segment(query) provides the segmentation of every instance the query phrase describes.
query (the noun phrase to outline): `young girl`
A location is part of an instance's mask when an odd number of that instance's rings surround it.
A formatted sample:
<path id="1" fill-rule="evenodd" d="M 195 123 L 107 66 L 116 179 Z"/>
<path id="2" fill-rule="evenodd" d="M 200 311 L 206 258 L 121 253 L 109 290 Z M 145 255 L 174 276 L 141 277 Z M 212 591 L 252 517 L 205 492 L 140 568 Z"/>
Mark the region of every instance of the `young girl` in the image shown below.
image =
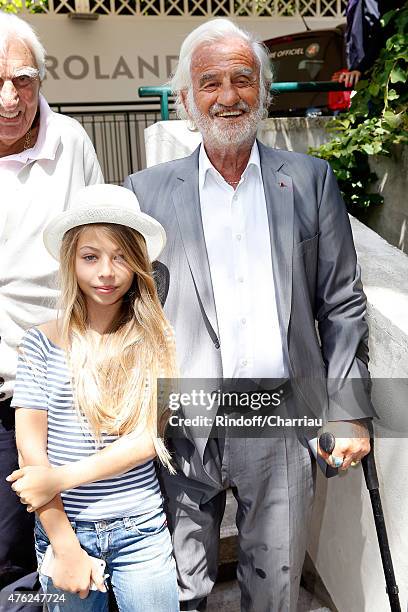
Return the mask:
<path id="1" fill-rule="evenodd" d="M 173 612 L 179 610 L 175 566 L 153 459 L 156 455 L 171 470 L 170 457 L 158 434 L 157 423 L 163 422 L 157 402 L 156 379 L 174 375 L 174 343 L 158 299 L 150 261 L 158 257 L 165 243 L 165 231 L 156 220 L 141 212 L 135 195 L 124 188 L 108 185 L 85 187 L 77 194 L 70 210 L 60 214 L 50 222 L 44 233 L 44 242 L 51 255 L 60 260 L 60 267 L 63 312 L 61 319 L 29 330 L 22 340 L 13 404 L 16 408 L 16 434 L 21 466 L 41 466 L 23 468 L 9 477 L 22 502 L 34 508 L 36 482 L 45 474 L 55 497 L 38 509 L 35 534 L 40 577 L 44 592 L 49 595 L 48 610 L 103 612 L 108 609 L 108 598 L 100 570 L 96 569 L 90 557 L 104 559 L 120 612 Z M 41 564 L 50 542 L 54 556 L 51 578 L 41 573 Z M 89 590 L 94 583 L 98 590 Z"/>

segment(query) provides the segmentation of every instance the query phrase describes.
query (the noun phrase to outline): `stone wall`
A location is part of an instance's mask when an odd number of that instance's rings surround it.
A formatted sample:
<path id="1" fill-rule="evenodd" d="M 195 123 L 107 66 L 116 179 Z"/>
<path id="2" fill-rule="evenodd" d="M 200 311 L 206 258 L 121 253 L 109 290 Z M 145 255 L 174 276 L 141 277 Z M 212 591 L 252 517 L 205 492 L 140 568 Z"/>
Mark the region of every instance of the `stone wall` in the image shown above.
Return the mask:
<path id="1" fill-rule="evenodd" d="M 401 249 L 404 253 L 408 253 L 408 147 L 398 146 L 393 149 L 392 157 L 375 156 L 370 159 L 370 168 L 377 174 L 378 179 L 372 190 L 384 196 L 384 204 L 376 207 L 371 207 L 366 211 L 361 212 L 358 216 L 360 220 L 383 237 L 391 244 Z"/>

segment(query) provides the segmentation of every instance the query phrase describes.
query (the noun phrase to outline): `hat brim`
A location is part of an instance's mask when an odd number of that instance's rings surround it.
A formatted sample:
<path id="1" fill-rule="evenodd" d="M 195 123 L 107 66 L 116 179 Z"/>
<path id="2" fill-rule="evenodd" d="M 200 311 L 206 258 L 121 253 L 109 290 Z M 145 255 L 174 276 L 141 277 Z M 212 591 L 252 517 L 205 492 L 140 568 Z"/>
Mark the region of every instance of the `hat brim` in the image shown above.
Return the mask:
<path id="1" fill-rule="evenodd" d="M 58 261 L 60 260 L 60 250 L 63 238 L 66 232 L 72 228 L 88 224 L 107 223 L 122 225 L 138 231 L 145 239 L 149 257 L 152 262 L 158 258 L 166 243 L 166 236 L 164 228 L 157 220 L 142 212 L 110 205 L 105 207 L 101 206 L 94 208 L 81 208 L 71 209 L 58 215 L 48 223 L 44 231 L 43 238 L 45 246 L 50 255 Z"/>

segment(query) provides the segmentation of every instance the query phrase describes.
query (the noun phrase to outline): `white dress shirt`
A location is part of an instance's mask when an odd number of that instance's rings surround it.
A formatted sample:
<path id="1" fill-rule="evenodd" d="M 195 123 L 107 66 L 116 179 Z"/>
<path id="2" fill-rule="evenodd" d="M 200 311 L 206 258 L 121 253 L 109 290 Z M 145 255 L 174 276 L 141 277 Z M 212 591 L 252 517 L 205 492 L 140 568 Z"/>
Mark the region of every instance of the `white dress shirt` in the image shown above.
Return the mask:
<path id="1" fill-rule="evenodd" d="M 104 181 L 91 141 L 79 123 L 72 118 L 52 112 L 45 99 L 40 95 L 40 125 L 37 141 L 32 148 L 17 154 L 0 158 L 0 376 L 5 382 L 0 385 L 0 402 L 10 396 L 12 392 L 17 360 L 17 347 L 26 329 L 56 317 L 56 298 L 58 294 L 55 275 L 59 265 L 47 252 L 43 243 L 43 229 L 51 218 L 69 207 L 72 195 L 83 186 Z"/>
<path id="2" fill-rule="evenodd" d="M 199 190 L 203 227 L 211 274 L 218 324 L 224 378 L 286 378 L 287 373 L 279 324 L 273 272 L 269 228 L 258 146 L 255 141 L 247 166 L 235 191 L 212 165 L 202 144 L 199 156 Z"/>

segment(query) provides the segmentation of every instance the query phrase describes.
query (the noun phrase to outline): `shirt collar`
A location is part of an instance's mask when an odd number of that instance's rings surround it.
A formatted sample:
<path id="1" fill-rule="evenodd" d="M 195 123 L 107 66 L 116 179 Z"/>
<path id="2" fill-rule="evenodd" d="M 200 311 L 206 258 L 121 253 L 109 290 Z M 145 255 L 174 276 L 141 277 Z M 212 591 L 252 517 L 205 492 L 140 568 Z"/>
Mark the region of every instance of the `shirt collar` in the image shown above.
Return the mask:
<path id="1" fill-rule="evenodd" d="M 59 134 L 53 124 L 53 117 L 55 113 L 51 109 L 43 96 L 39 93 L 39 100 L 40 122 L 37 140 L 33 147 L 20 153 L 0 158 L 0 163 L 10 161 L 19 162 L 25 164 L 31 161 L 46 159 L 54 160 L 56 152 L 61 139 Z"/>
<path id="2" fill-rule="evenodd" d="M 203 142 L 200 147 L 199 156 L 199 189 L 201 190 L 204 186 L 208 172 L 211 171 L 216 176 L 218 176 L 221 181 L 226 182 L 222 175 L 218 172 L 209 159 L 204 147 Z M 261 177 L 261 167 L 259 150 L 257 141 L 256 139 L 251 149 L 251 153 L 246 168 L 242 174 L 242 178 L 247 175 L 251 167 L 255 169 Z"/>

